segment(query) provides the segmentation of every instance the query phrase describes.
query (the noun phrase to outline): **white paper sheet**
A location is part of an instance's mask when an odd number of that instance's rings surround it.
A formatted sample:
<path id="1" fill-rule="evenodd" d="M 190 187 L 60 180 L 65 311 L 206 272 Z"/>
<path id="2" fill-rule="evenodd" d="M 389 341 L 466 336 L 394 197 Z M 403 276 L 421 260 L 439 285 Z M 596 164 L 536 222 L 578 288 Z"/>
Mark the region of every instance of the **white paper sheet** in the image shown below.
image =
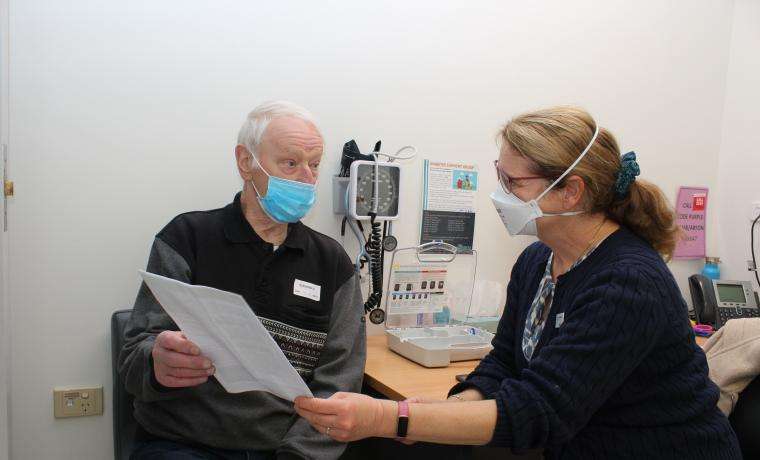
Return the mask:
<path id="1" fill-rule="evenodd" d="M 292 401 L 298 396 L 313 396 L 309 388 L 287 359 L 280 348 L 242 297 L 237 294 L 204 286 L 191 285 L 169 278 L 139 270 L 140 274 L 158 301 L 188 338 L 200 348 L 202 354 L 208 357 L 214 364 L 216 371 L 214 375 L 223 387 L 230 393 L 250 391 L 266 391 L 284 399 Z"/>

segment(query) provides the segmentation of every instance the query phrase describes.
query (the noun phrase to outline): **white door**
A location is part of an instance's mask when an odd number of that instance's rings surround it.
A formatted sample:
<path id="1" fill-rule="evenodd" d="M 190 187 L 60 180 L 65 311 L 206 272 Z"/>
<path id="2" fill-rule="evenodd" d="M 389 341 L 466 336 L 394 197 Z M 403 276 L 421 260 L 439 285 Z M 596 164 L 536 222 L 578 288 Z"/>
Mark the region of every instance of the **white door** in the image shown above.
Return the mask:
<path id="1" fill-rule="evenodd" d="M 9 314 L 7 287 L 7 237 L 5 217 L 6 207 L 4 180 L 0 192 L 0 236 L 0 460 L 9 460 L 9 426 L 10 422 L 8 409 L 9 395 L 10 345 L 8 320 Z M 3 157 L 7 152 L 6 147 L 8 140 L 8 76 L 9 26 L 8 17 L 8 0 L 0 0 L 0 150 L 0 178 L 4 177 L 7 169 Z"/>
<path id="2" fill-rule="evenodd" d="M 0 460 L 9 460 L 9 419 L 8 404 L 9 398 L 10 342 L 8 322 L 9 315 L 7 297 L 7 256 L 6 252 L 7 244 L 7 234 L 4 221 L 5 209 L 5 190 L 0 190 L 0 201 Z M 0 177 L 5 173 L 5 167 L 0 158 Z M 1 144 L 1 148 L 6 144 Z"/>
<path id="3" fill-rule="evenodd" d="M 9 398 L 10 342 L 8 322 L 9 315 L 7 299 L 7 259 L 6 255 L 7 239 L 4 219 L 0 218 L 0 460 L 9 460 L 9 419 L 8 404 Z M 0 215 L 5 216 L 5 196 L 4 189 L 0 194 Z M 5 166 L 0 162 L 0 176 L 5 172 Z M 4 129 L 1 138 L 5 137 Z"/>

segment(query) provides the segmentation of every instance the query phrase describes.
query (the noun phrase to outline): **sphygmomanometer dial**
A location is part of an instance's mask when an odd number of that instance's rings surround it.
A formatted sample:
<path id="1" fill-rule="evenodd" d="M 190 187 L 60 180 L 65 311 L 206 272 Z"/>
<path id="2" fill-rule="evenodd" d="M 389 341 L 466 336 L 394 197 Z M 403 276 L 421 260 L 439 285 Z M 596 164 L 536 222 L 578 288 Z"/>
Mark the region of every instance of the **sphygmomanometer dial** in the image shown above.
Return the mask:
<path id="1" fill-rule="evenodd" d="M 378 181 L 377 216 L 395 216 L 398 211 L 398 201 L 399 179 L 398 168 L 378 167 Z M 358 169 L 356 196 L 356 215 L 367 215 L 372 211 L 374 203 L 375 171 L 374 165 L 369 164 L 367 165 L 361 165 Z"/>

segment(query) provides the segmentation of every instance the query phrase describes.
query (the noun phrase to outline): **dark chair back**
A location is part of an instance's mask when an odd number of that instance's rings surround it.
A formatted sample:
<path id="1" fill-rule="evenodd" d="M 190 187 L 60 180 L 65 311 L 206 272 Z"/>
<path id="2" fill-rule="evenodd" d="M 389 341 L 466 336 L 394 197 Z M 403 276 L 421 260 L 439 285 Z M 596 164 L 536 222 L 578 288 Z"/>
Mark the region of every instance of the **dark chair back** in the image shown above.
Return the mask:
<path id="1" fill-rule="evenodd" d="M 118 372 L 118 357 L 124 343 L 124 330 L 133 310 L 118 310 L 111 315 L 111 343 L 113 390 L 113 424 L 114 460 L 128 460 L 133 449 L 137 423 L 133 416 L 133 396 L 126 391 Z"/>
<path id="2" fill-rule="evenodd" d="M 744 459 L 755 459 L 760 458 L 760 377 L 756 377 L 750 383 L 740 394 L 735 407 L 729 418 L 730 423 L 737 435 Z"/>

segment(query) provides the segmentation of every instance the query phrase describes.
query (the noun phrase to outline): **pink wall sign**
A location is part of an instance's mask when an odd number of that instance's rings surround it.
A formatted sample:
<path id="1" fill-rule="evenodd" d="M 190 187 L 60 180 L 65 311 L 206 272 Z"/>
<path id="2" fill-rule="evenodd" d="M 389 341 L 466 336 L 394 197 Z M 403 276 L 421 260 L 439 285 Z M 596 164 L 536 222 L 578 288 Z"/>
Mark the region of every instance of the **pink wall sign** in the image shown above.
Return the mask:
<path id="1" fill-rule="evenodd" d="M 682 239 L 678 241 L 673 257 L 677 259 L 692 259 L 705 257 L 706 213 L 708 189 L 704 187 L 680 187 L 676 203 L 677 224 L 683 231 Z"/>

